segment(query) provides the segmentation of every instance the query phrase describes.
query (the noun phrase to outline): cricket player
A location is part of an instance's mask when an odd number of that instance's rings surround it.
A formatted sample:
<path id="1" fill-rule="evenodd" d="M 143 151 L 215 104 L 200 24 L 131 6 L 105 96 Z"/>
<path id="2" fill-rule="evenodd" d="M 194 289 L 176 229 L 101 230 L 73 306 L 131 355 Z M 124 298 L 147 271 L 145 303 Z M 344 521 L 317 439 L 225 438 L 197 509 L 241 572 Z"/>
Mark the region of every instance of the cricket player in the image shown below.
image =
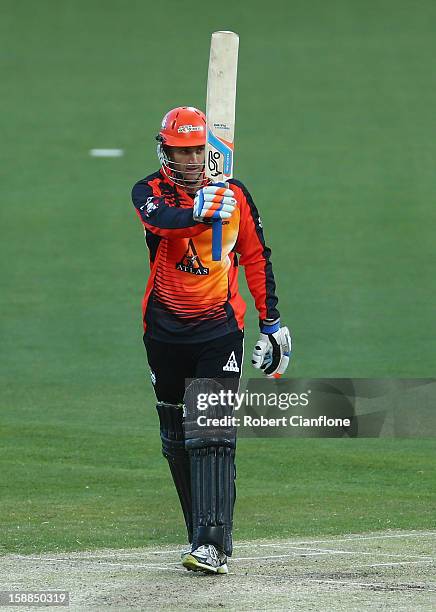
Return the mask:
<path id="1" fill-rule="evenodd" d="M 250 193 L 240 181 L 232 179 L 223 187 L 211 184 L 205 177 L 206 117 L 199 109 L 184 106 L 171 110 L 164 116 L 157 139 L 157 151 L 161 166 L 159 170 L 136 183 L 132 191 L 132 200 L 145 230 L 145 239 L 149 252 L 150 272 L 143 301 L 144 342 L 157 402 L 163 453 L 168 462 L 184 515 L 191 549 L 182 555 L 182 563 L 188 569 L 215 574 L 227 574 L 227 559 L 232 553 L 232 527 L 235 496 L 235 437 L 226 433 L 186 439 L 184 423 L 184 409 L 192 396 L 191 389 L 186 387 L 186 379 L 198 380 L 239 381 L 242 366 L 245 304 L 238 290 L 239 265 L 244 267 L 247 283 L 259 314 L 260 336 L 252 354 L 252 365 L 270 376 L 283 374 L 289 363 L 291 344 L 288 328 L 281 326 L 269 249 L 265 244 L 261 220 Z M 217 219 L 222 221 L 222 261 L 212 261 L 212 223 Z"/>

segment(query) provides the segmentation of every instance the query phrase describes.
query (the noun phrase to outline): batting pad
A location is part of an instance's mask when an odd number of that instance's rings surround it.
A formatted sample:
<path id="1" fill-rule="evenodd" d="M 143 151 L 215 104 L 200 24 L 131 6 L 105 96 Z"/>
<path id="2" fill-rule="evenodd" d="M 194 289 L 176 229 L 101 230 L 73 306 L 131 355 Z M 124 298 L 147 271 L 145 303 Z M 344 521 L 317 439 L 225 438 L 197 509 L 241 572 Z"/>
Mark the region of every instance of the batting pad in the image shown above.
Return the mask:
<path id="1" fill-rule="evenodd" d="M 236 493 L 235 488 L 235 464 L 236 428 L 231 425 L 228 420 L 233 415 L 233 406 L 226 401 L 216 402 L 216 397 L 223 397 L 219 391 L 225 391 L 223 385 L 212 379 L 196 379 L 190 383 L 185 394 L 185 405 L 186 409 L 185 424 L 186 448 L 190 456 L 193 525 L 193 549 L 202 545 L 213 544 L 230 557 L 232 553 L 232 535 L 233 513 Z M 212 397 L 214 401 L 207 405 L 206 409 L 198 407 L 206 405 L 204 401 L 207 396 Z"/>
<path id="2" fill-rule="evenodd" d="M 156 405 L 160 421 L 160 432 L 162 443 L 162 453 L 168 462 L 171 474 L 178 494 L 184 517 L 188 534 L 188 541 L 192 542 L 193 533 L 192 526 L 192 509 L 191 492 L 190 459 L 189 455 L 185 448 L 185 440 L 183 424 L 183 406 L 160 402 Z"/>

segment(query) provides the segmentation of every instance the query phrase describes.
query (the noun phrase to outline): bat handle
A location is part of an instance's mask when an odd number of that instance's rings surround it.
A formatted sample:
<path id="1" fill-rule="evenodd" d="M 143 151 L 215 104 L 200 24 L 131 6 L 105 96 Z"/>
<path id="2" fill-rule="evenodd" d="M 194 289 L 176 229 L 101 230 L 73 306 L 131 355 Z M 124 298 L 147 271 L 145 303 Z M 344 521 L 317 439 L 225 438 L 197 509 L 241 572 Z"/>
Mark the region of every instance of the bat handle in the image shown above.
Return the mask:
<path id="1" fill-rule="evenodd" d="M 212 261 L 221 261 L 222 255 L 222 221 L 218 219 L 218 220 L 213 221 L 212 228 Z M 226 187 L 226 183 L 220 182 L 218 183 L 214 183 L 214 186 Z"/>
<path id="2" fill-rule="evenodd" d="M 212 226 L 212 261 L 221 261 L 222 251 L 222 220 L 214 220 Z"/>

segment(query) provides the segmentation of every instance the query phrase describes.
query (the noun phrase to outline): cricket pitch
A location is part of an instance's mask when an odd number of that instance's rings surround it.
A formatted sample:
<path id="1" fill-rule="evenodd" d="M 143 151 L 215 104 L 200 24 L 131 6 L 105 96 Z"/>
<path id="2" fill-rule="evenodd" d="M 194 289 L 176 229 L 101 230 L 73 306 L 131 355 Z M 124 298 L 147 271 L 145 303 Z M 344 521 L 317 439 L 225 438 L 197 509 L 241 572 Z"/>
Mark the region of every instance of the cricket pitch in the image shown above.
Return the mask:
<path id="1" fill-rule="evenodd" d="M 230 574 L 223 576 L 209 576 L 187 571 L 181 567 L 179 559 L 182 547 L 149 548 L 126 550 L 104 550 L 36 555 L 6 555 L 1 558 L 0 590 L 70 590 L 70 610 L 106 609 L 175 610 L 201 609 L 216 610 L 305 610 L 342 611 L 387 610 L 404 611 L 433 610 L 436 602 L 436 584 L 434 571 L 436 531 L 389 531 L 321 538 L 297 538 L 279 541 L 236 542 L 234 555 L 229 565 Z M 16 606 L 2 609 L 17 610 Z"/>

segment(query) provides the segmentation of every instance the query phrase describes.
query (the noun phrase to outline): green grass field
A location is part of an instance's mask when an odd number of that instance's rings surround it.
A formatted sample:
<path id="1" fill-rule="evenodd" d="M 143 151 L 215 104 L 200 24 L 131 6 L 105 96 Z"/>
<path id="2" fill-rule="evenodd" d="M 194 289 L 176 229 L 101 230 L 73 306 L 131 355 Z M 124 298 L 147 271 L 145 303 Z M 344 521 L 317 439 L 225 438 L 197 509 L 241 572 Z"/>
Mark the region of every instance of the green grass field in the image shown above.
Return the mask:
<path id="1" fill-rule="evenodd" d="M 158 422 L 141 339 L 141 300 L 148 269 L 142 231 L 129 199 L 133 182 L 157 168 L 154 137 L 165 110 L 184 103 L 204 107 L 209 36 L 216 29 L 234 29 L 241 37 L 238 91 L 236 175 L 250 188 L 262 216 L 276 274 L 282 319 L 294 330 L 293 376 L 424 377 L 435 376 L 435 162 L 436 156 L 435 3 L 429 0 L 344 1 L 221 3 L 218 19 L 204 2 L 192 1 L 186 7 L 172 0 L 164 4 L 132 1 L 1 0 L 2 145 L 0 151 L 2 238 L 0 460 L 0 550 L 25 552 L 183 542 L 184 534 L 176 496 L 159 449 Z M 236 538 L 329 534 L 391 528 L 430 528 L 435 440 L 285 440 L 241 440 L 239 448 Z M 93 147 L 123 147 L 126 156 L 119 159 L 92 159 L 87 152 Z M 247 317 L 246 354 L 257 337 L 257 316 L 251 301 Z"/>

